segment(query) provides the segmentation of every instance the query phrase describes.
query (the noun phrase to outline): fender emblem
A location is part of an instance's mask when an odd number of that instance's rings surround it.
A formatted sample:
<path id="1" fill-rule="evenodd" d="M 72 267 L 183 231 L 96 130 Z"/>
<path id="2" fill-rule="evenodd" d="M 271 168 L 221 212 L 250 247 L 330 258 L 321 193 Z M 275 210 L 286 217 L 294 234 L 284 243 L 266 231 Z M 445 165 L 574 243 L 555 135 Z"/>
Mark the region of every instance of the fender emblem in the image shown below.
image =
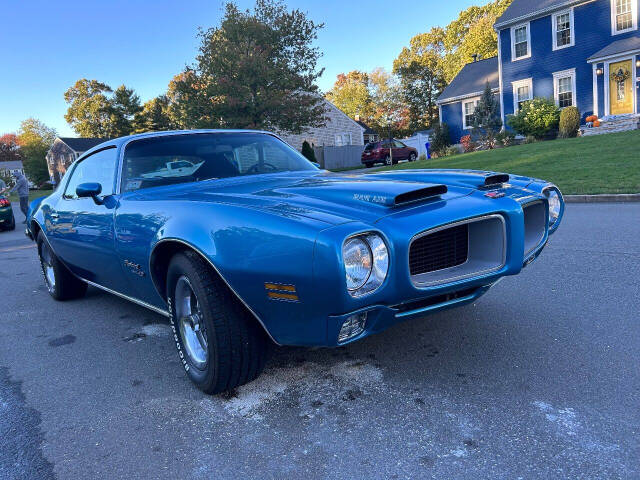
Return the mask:
<path id="1" fill-rule="evenodd" d="M 503 192 L 495 191 L 491 191 L 484 194 L 485 197 L 493 199 L 497 199 L 505 197 L 506 194 Z"/>
<path id="2" fill-rule="evenodd" d="M 128 260 L 124 260 L 124 264 L 131 272 L 140 277 L 144 277 L 145 275 L 141 265 L 135 263 Z"/>

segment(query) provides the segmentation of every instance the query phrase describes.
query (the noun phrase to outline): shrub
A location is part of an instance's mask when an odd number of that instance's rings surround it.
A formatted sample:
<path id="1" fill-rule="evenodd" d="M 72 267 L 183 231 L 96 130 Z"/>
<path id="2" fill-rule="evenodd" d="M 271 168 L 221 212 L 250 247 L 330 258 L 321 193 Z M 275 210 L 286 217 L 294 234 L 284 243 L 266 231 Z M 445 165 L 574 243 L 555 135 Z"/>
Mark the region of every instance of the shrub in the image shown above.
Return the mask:
<path id="1" fill-rule="evenodd" d="M 306 157 L 309 161 L 318 163 L 317 162 L 315 152 L 311 146 L 307 141 L 304 141 L 302 145 L 302 149 L 301 151 L 302 155 Z"/>
<path id="2" fill-rule="evenodd" d="M 460 151 L 458 147 L 454 145 L 454 146 L 448 146 L 445 152 L 445 156 L 454 156 L 460 154 Z"/>
<path id="3" fill-rule="evenodd" d="M 524 139 L 523 143 L 526 144 L 532 144 L 537 142 L 539 140 L 532 136 L 528 136 Z"/>
<path id="4" fill-rule="evenodd" d="M 540 98 L 536 98 L 532 100 L 524 103 L 518 113 L 514 115 L 509 115 L 507 123 L 512 129 L 523 136 L 532 136 L 538 139 L 543 139 L 550 136 L 557 131 L 560 117 L 560 110 L 552 99 Z"/>
<path id="5" fill-rule="evenodd" d="M 438 122 L 433 129 L 433 136 L 431 140 L 431 148 L 432 152 L 438 156 L 442 156 L 446 153 L 446 149 L 451 145 L 451 141 L 449 129 L 448 125 L 445 123 L 439 124 Z"/>
<path id="6" fill-rule="evenodd" d="M 460 142 L 462 146 L 465 153 L 469 153 L 475 151 L 476 147 L 475 141 L 474 143 L 471 136 L 472 135 L 466 135 L 461 138 Z"/>
<path id="7" fill-rule="evenodd" d="M 580 122 L 581 118 L 580 113 L 577 107 L 568 107 L 563 109 L 560 115 L 559 128 L 559 136 L 562 138 L 572 138 L 577 136 L 580 126 Z"/>
<path id="8" fill-rule="evenodd" d="M 487 81 L 483 95 L 480 99 L 473 116 L 473 134 L 479 141 L 483 149 L 493 149 L 496 145 L 496 138 L 503 125 L 500 115 L 500 105 L 498 100 L 493 93 L 489 83 Z"/>
<path id="9" fill-rule="evenodd" d="M 505 130 L 499 133 L 496 137 L 497 142 L 501 145 L 505 147 L 507 147 L 511 146 L 515 144 L 515 134 L 512 132 Z"/>

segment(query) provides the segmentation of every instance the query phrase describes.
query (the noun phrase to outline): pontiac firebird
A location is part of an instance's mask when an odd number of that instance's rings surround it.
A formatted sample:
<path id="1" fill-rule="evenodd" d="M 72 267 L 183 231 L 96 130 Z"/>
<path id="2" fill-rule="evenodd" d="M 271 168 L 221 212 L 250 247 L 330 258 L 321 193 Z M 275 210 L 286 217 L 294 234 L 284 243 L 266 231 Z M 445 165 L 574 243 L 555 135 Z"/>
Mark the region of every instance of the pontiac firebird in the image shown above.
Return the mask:
<path id="1" fill-rule="evenodd" d="M 518 274 L 539 255 L 563 218 L 564 202 L 558 187 L 544 181 L 500 173 L 453 170 L 392 171 L 365 175 L 336 174 L 321 170 L 276 136 L 268 132 L 209 130 L 142 134 L 108 141 L 83 154 L 69 169 L 53 194 L 31 205 L 26 235 L 35 240 L 46 287 L 56 301 L 82 297 L 90 284 L 167 316 L 181 363 L 190 379 L 202 390 L 213 395 L 254 380 L 263 369 L 268 344 L 338 347 L 382 331 L 394 324 L 474 302 L 503 277 Z M 184 161 L 199 167 L 163 176 L 167 164 Z"/>

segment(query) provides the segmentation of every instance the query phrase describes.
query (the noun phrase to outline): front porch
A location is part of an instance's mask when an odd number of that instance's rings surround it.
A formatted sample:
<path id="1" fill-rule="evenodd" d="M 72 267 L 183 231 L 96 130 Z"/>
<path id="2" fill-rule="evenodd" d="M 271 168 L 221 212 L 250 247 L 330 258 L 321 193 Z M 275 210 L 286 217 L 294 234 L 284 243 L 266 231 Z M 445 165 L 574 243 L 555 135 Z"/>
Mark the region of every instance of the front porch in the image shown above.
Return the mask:
<path id="1" fill-rule="evenodd" d="M 581 136 L 589 136 L 615 133 L 640 129 L 640 114 L 630 114 L 626 115 L 606 116 L 600 120 L 601 126 L 589 128 L 587 126 L 583 126 L 580 131 Z"/>

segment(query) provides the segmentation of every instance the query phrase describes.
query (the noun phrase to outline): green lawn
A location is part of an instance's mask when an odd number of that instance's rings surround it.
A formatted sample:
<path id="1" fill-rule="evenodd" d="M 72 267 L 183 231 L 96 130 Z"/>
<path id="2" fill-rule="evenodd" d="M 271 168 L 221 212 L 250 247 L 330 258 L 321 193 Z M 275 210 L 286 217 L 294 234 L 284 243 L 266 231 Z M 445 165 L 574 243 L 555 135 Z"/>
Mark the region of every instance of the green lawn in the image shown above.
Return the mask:
<path id="1" fill-rule="evenodd" d="M 613 134 L 562 140 L 557 140 L 517 146 L 490 151 L 477 152 L 450 157 L 402 164 L 384 169 L 453 168 L 487 170 L 524 175 L 544 179 L 554 183 L 566 194 L 640 193 L 640 130 Z"/>

